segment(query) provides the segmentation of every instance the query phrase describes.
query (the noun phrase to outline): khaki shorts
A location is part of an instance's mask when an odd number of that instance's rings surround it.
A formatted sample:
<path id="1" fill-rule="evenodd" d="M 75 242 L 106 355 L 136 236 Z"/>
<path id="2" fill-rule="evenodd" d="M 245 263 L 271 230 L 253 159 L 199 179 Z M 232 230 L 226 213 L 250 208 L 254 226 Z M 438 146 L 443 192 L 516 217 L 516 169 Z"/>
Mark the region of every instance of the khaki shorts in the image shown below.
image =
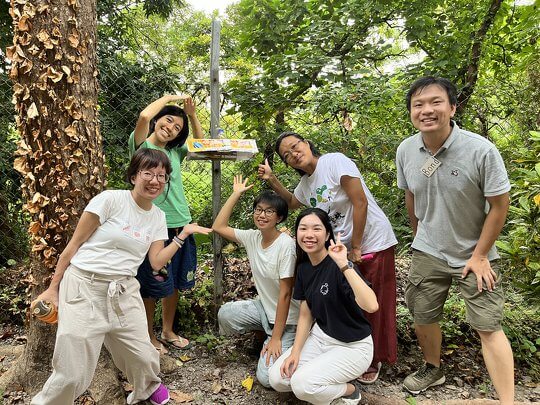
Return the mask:
<path id="1" fill-rule="evenodd" d="M 501 322 L 503 315 L 504 295 L 500 284 L 501 278 L 499 269 L 496 260 L 490 263 L 492 268 L 497 275 L 497 287 L 492 291 L 484 290 L 480 293 L 477 288 L 477 280 L 474 272 L 469 272 L 465 279 L 461 279 L 462 267 L 450 267 L 445 261 L 423 252 L 414 250 L 405 293 L 406 303 L 415 323 L 421 325 L 437 323 L 443 318 L 443 309 L 452 280 L 456 281 L 466 305 L 467 322 L 476 330 L 483 331 L 496 331 L 501 329 Z"/>

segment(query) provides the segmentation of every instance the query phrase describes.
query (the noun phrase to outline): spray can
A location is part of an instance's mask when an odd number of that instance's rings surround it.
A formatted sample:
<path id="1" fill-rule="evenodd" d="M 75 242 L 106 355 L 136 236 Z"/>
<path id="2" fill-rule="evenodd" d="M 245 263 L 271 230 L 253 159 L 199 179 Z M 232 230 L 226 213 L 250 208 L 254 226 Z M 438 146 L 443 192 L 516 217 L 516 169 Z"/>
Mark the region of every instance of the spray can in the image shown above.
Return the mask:
<path id="1" fill-rule="evenodd" d="M 53 324 L 57 322 L 57 311 L 56 306 L 52 303 L 48 301 L 44 300 L 36 300 L 31 303 L 31 307 L 30 307 L 32 315 L 44 322 Z"/>

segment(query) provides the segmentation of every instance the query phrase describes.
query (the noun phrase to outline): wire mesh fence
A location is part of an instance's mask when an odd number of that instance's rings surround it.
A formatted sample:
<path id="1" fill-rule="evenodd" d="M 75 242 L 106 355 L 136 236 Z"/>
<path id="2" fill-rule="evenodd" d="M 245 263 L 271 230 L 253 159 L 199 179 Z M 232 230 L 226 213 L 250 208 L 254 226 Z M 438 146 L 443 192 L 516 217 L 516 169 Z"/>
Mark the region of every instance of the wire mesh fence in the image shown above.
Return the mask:
<path id="1" fill-rule="evenodd" d="M 113 68 L 113 63 L 109 60 L 100 60 L 100 89 L 98 106 L 103 145 L 108 170 L 106 188 L 123 189 L 130 187 L 124 180 L 124 174 L 129 161 L 128 139 L 135 126 L 140 111 L 152 101 L 167 93 L 185 93 L 191 95 L 195 101 L 197 115 L 201 123 L 205 137 L 210 138 L 210 99 L 208 83 L 189 84 L 183 83 L 181 77 L 176 77 L 169 72 L 143 68 L 136 72 L 129 69 L 118 70 Z M 12 83 L 3 69 L 0 76 L 0 135 L 2 143 L 0 150 L 0 267 L 13 264 L 27 257 L 29 252 L 27 232 L 28 219 L 24 212 L 21 191 L 21 177 L 13 167 L 14 155 L 19 138 L 15 126 L 15 112 L 11 102 L 12 94 Z M 207 226 L 212 226 L 212 170 L 210 161 L 194 161 L 188 159 L 183 162 L 183 179 L 185 192 L 192 214 L 193 220 Z M 232 138 L 241 136 L 237 130 L 241 118 L 226 114 L 223 107 L 220 113 L 220 127 L 225 137 Z M 227 196 L 232 185 L 232 177 L 242 163 L 232 162 L 223 162 L 222 170 L 223 195 Z M 219 105 L 226 106 L 229 102 L 223 98 Z M 205 247 L 210 251 L 209 242 Z"/>

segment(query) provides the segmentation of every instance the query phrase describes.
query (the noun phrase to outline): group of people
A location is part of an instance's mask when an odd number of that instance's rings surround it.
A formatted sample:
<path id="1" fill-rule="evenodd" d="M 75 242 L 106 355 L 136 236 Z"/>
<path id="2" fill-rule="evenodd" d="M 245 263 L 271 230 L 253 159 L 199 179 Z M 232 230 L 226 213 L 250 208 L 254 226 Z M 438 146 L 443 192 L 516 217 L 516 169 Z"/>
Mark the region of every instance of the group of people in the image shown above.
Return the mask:
<path id="1" fill-rule="evenodd" d="M 395 237 L 390 223 L 372 195 L 354 162 L 341 153 L 320 154 L 314 144 L 299 134 L 287 131 L 276 139 L 275 152 L 302 177 L 293 192 L 285 189 L 266 161 L 258 166 L 258 176 L 274 191 L 264 191 L 252 201 L 254 229 L 234 229 L 228 224 L 236 203 L 254 186 L 241 176 L 234 176 L 233 190 L 210 229 L 192 224 L 181 181 L 181 163 L 186 154 L 185 142 L 191 123 L 195 137 L 203 137 L 192 100 L 184 97 L 184 109 L 168 103 L 179 101 L 181 96 L 164 96 L 144 108 L 130 137 L 131 162 L 126 174 L 132 190 L 105 191 L 93 198 L 82 215 L 71 240 L 60 257 L 50 287 L 38 297 L 58 304 L 58 326 L 52 374 L 42 389 L 32 400 L 32 404 L 69 404 L 89 386 L 103 342 L 134 388 L 126 402 L 130 404 L 148 399 L 152 404 L 165 404 L 169 399 L 168 391 L 159 378 L 159 354 L 166 351 L 164 344 L 182 349 L 191 344 L 172 329 L 179 291 L 193 286 L 197 254 L 192 234 L 214 232 L 245 247 L 258 295 L 256 299 L 224 303 L 218 313 L 220 333 L 229 335 L 254 331 L 263 337 L 256 377 L 262 385 L 280 391 L 291 391 L 300 399 L 315 404 L 357 404 L 361 398 L 359 383 L 375 383 L 383 363 L 393 364 L 397 358 L 396 311 Z M 414 235 L 412 261 L 405 294 L 425 363 L 404 380 L 404 387 L 414 395 L 446 381 L 440 362 L 442 335 L 438 324 L 452 279 L 457 281 L 466 304 L 468 321 L 480 335 L 485 362 L 502 405 L 514 403 L 513 354 L 501 326 L 503 299 L 495 243 L 507 216 L 510 186 L 502 158 L 493 144 L 479 135 L 460 129 L 452 119 L 457 108 L 457 88 L 446 79 L 429 76 L 415 80 L 405 98 L 412 123 L 419 132 L 400 143 L 396 158 L 398 187 L 405 190 L 405 203 Z M 305 208 L 297 215 L 293 238 L 277 228 L 288 217 L 289 209 Z M 154 334 L 153 319 L 157 299 L 162 299 L 163 328 L 159 338 Z"/>

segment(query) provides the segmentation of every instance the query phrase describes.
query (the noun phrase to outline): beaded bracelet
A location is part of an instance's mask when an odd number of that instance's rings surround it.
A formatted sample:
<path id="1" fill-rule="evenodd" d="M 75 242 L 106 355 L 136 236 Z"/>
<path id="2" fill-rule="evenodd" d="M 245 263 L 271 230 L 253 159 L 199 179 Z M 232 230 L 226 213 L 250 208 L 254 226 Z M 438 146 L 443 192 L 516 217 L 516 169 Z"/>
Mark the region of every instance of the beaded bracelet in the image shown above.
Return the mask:
<path id="1" fill-rule="evenodd" d="M 174 236 L 172 240 L 180 249 L 183 246 L 184 242 L 185 241 L 177 236 Z"/>

